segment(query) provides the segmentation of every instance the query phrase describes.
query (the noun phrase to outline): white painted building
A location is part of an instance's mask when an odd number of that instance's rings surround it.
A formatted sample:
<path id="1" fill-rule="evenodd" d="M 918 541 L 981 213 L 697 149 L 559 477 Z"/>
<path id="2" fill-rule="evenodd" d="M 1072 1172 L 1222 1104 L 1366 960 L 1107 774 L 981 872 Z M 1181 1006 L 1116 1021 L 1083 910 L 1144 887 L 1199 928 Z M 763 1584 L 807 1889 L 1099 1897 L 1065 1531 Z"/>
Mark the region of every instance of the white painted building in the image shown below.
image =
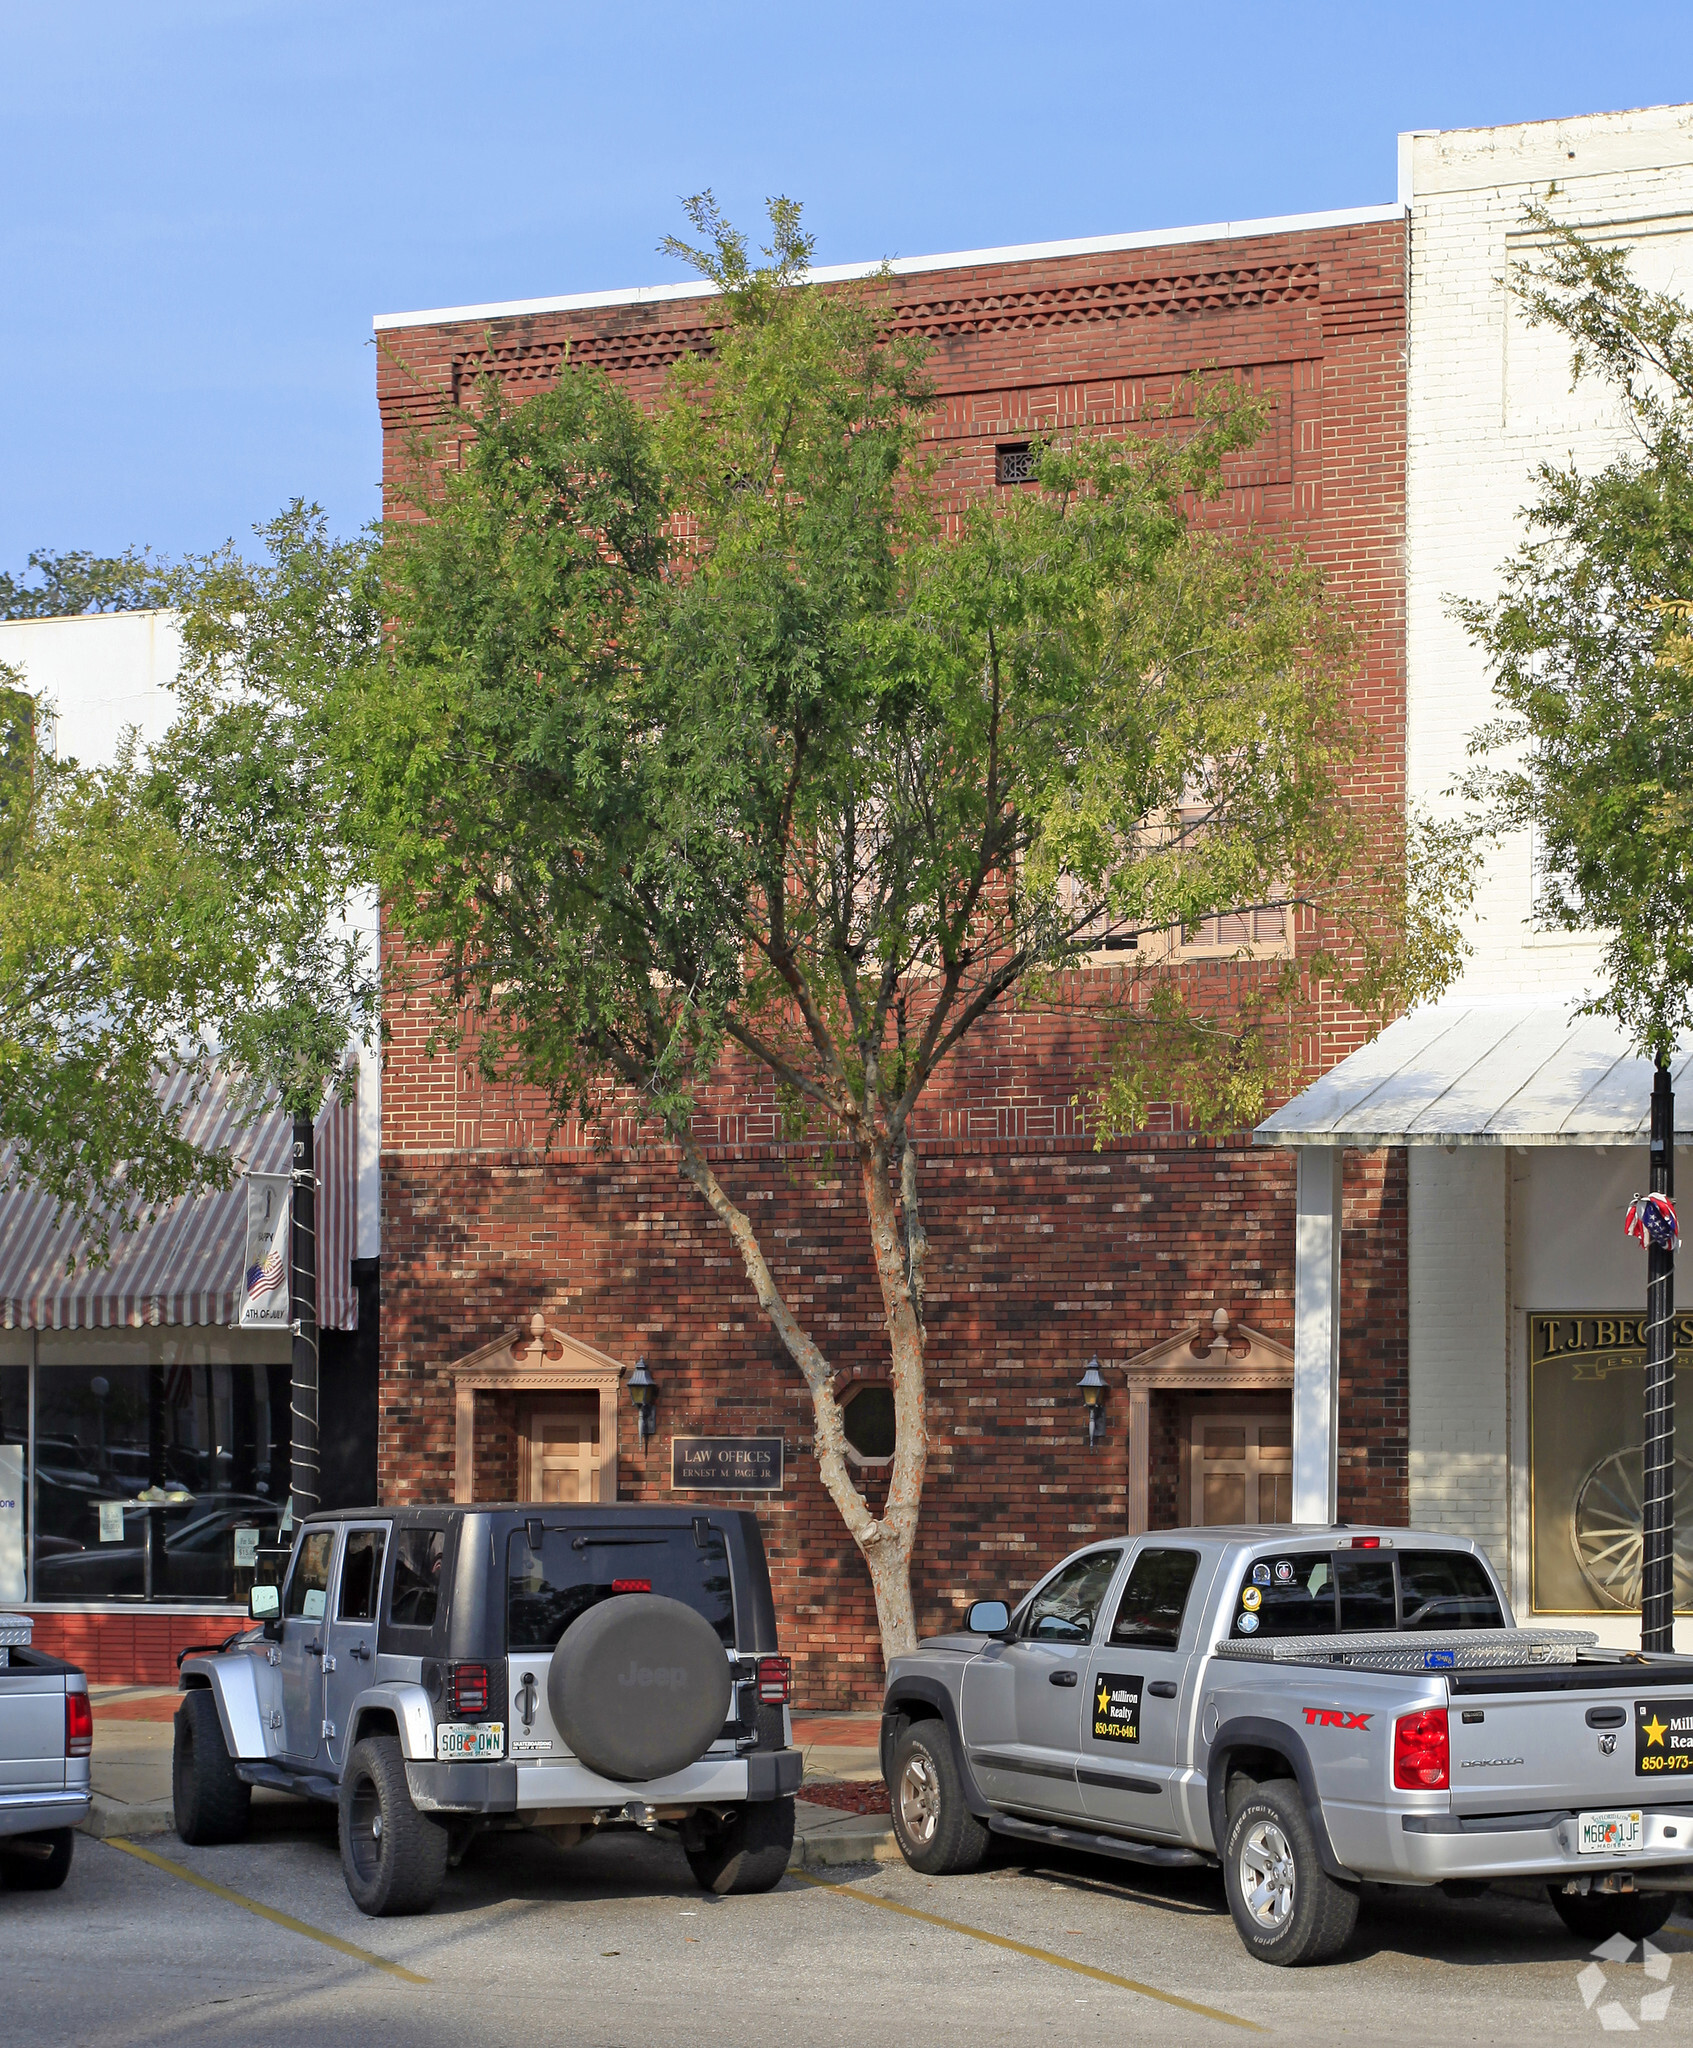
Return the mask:
<path id="1" fill-rule="evenodd" d="M 1300 1308 L 1295 1401 L 1295 1516 L 1331 1513 L 1337 1341 L 1328 1305 L 1334 1278 L 1331 1148 L 1370 1139 L 1409 1145 L 1410 1521 L 1479 1539 L 1505 1574 L 1517 1614 L 1580 1615 L 1611 1641 L 1638 1642 L 1637 1625 L 1602 1590 L 1603 1529 L 1624 1512 L 1640 1435 L 1640 1357 L 1622 1320 L 1644 1309 L 1645 1254 L 1622 1234 L 1625 1205 L 1648 1182 L 1644 1138 L 1649 1071 L 1610 1027 L 1574 1018 L 1602 965 L 1597 941 L 1535 931 L 1530 916 L 1534 848 L 1525 834 L 1493 856 L 1479 887 L 1469 934 L 1475 950 L 1458 987 L 1435 1011 L 1399 1024 L 1262 1127 L 1262 1142 L 1305 1142 L 1301 1155 Z M 1602 466 L 1630 440 L 1617 399 L 1591 379 L 1572 389 L 1569 344 L 1527 324 L 1503 280 L 1537 245 L 1523 212 L 1537 198 L 1563 220 L 1625 247 L 1640 281 L 1693 299 L 1693 107 L 1679 106 L 1480 130 L 1402 136 L 1399 197 L 1410 216 L 1407 469 L 1407 789 L 1410 802 L 1443 812 L 1469 762 L 1467 738 L 1492 708 L 1485 664 L 1448 610 L 1453 596 L 1488 598 L 1519 539 L 1539 462 Z M 1693 1060 L 1678 1061 L 1677 1186 L 1693 1194 Z M 1693 1462 L 1677 1503 L 1687 1557 L 1693 1561 Z M 1680 1411 L 1682 1452 L 1693 1450 L 1693 1350 Z M 1682 1568 L 1677 1604 L 1693 1606 L 1693 1569 Z M 1693 1647 L 1693 1616 L 1677 1625 L 1681 1647 Z M 1693 1305 L 1693 1269 L 1681 1281 L 1682 1304 Z"/>

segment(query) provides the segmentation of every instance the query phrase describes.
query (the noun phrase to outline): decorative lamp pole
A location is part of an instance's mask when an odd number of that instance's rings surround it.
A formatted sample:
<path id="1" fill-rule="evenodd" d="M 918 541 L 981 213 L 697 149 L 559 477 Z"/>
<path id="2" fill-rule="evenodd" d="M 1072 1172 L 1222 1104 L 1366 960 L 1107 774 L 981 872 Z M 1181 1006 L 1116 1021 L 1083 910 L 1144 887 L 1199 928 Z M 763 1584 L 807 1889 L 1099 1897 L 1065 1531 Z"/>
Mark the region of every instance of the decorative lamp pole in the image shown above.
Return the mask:
<path id="1" fill-rule="evenodd" d="M 627 1380 L 626 1389 L 635 1408 L 639 1440 L 643 1447 L 656 1429 L 655 1407 L 658 1394 L 658 1384 L 651 1374 L 643 1355 Z"/>
<path id="2" fill-rule="evenodd" d="M 1647 1329 L 1644 1402 L 1644 1466 L 1641 1592 L 1643 1652 L 1672 1652 L 1675 1600 L 1674 1548 L 1675 1380 L 1674 1305 L 1674 1254 L 1679 1238 L 1673 1200 L 1674 1102 L 1669 1069 L 1661 1054 L 1656 1063 L 1651 1103 L 1648 1194 L 1634 1198 L 1625 1228 L 1647 1246 Z"/>
<path id="3" fill-rule="evenodd" d="M 290 1237 L 290 1312 L 292 1331 L 291 1430 L 291 1485 L 293 1513 L 296 1521 L 316 1511 L 320 1504 L 318 1315 L 317 1310 L 316 1178 L 313 1117 L 297 1114 L 293 1117 L 293 1153 Z"/>

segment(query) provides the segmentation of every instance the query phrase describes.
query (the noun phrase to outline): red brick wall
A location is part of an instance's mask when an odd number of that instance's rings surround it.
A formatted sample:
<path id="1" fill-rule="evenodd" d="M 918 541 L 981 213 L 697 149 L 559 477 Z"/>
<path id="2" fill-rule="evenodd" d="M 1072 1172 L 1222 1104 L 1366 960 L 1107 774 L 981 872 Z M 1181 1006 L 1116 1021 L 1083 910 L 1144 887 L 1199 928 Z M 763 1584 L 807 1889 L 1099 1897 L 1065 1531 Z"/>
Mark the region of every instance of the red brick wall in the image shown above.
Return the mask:
<path id="1" fill-rule="evenodd" d="M 983 1025 L 931 1091 L 918 1122 L 931 1238 L 930 1369 L 933 1445 L 916 1576 L 920 1621 L 933 1625 L 968 1593 L 1016 1585 L 1122 1512 L 1124 1396 L 1118 1381 L 1104 1446 L 1084 1449 L 1074 1382 L 1090 1354 L 1115 1365 L 1216 1306 L 1291 1341 L 1292 1156 L 1190 1139 L 1169 1109 L 1145 1138 L 1095 1154 L 1071 1104 L 1100 1051 L 1077 976 L 1078 1014 L 1006 1012 Z M 384 1086 L 383 1498 L 448 1498 L 453 1429 L 446 1365 L 543 1307 L 562 1326 L 628 1362 L 644 1354 L 662 1385 L 659 1434 L 641 1460 L 625 1413 L 619 1472 L 625 1492 L 666 1493 L 671 1432 L 737 1433 L 781 1424 L 793 1464 L 783 1497 L 764 1506 L 786 1641 L 799 1655 L 799 1698 L 816 1708 L 870 1703 L 879 1667 L 867 1579 L 814 1475 L 803 1389 L 759 1315 L 729 1240 L 634 1121 L 612 1127 L 608 1156 L 568 1124 L 548 1146 L 545 1105 L 422 1056 L 427 1018 L 394 1014 Z M 1374 737 L 1359 787 L 1392 820 L 1403 807 L 1404 229 L 1391 222 L 1278 233 L 1249 240 L 984 265 L 899 278 L 890 286 L 890 324 L 929 335 L 940 402 L 931 429 L 951 492 L 991 492 L 995 443 L 1054 428 L 1131 428 L 1196 369 L 1234 370 L 1278 397 L 1265 443 L 1238 460 L 1212 519 L 1297 541 L 1326 569 L 1361 630 L 1355 709 Z M 727 1062 L 696 1126 L 750 1212 L 804 1322 L 845 1371 L 886 1370 L 858 1190 L 810 1149 L 782 1146 L 776 1100 L 761 1076 Z M 378 381 L 391 511 L 414 425 L 435 430 L 488 370 L 518 396 L 554 380 L 565 355 L 608 368 L 648 402 L 683 349 L 709 347 L 716 306 L 704 298 L 402 329 L 382 336 Z M 1404 1155 L 1356 1155 L 1347 1164 L 1340 1513 L 1403 1520 L 1407 1493 Z M 1292 1020 L 1305 1071 L 1322 1071 L 1363 1041 L 1366 1026 L 1328 984 Z M 1249 963 L 1206 963 L 1186 970 L 1194 997 L 1223 1010 L 1268 970 Z M 1178 1520 L 1173 1416 L 1154 1413 L 1153 1521 Z M 485 1484 L 512 1484 L 511 1418 L 487 1403 Z M 1301 949 L 1326 939 L 1305 919 Z"/>
<path id="2" fill-rule="evenodd" d="M 914 1581 L 921 1626 L 932 1629 L 971 1595 L 1020 1588 L 1065 1551 L 1121 1524 L 1126 1483 L 1125 1398 L 1118 1380 L 1102 1446 L 1087 1450 L 1075 1382 L 1092 1354 L 1109 1370 L 1220 1305 L 1267 1334 L 1291 1342 L 1291 1155 L 1168 1136 L 1095 1152 L 1086 1144 L 933 1146 L 923 1161 L 931 1279 L 928 1305 L 931 1454 Z M 783 1430 L 789 1463 L 782 1497 L 759 1497 L 786 1646 L 797 1655 L 797 1698 L 812 1708 L 863 1706 L 875 1699 L 880 1667 L 868 1579 L 817 1477 L 805 1388 L 768 1333 L 727 1237 L 663 1155 L 536 1160 L 460 1153 L 389 1161 L 384 1259 L 385 1412 L 379 1483 L 385 1501 L 450 1499 L 454 1464 L 450 1364 L 540 1308 L 563 1328 L 630 1364 L 643 1355 L 661 1387 L 657 1434 L 642 1455 L 626 1404 L 619 1421 L 619 1484 L 625 1498 L 668 1498 L 670 1436 Z M 779 1281 L 844 1377 L 886 1371 L 861 1199 L 813 1147 L 722 1153 L 717 1170 L 758 1221 Z M 1378 1321 L 1404 1326 L 1404 1172 L 1374 1155 L 1349 1159 L 1344 1251 L 1348 1417 L 1342 1468 L 1342 1516 L 1405 1519 L 1403 1342 L 1394 1361 L 1379 1355 Z M 511 1485 L 509 1434 L 486 1395 L 479 1411 L 478 1493 L 495 1498 Z M 1154 1522 L 1175 1521 L 1173 1439 L 1156 1459 Z"/>
<path id="3" fill-rule="evenodd" d="M 189 1646 L 220 1643 L 234 1630 L 244 1625 L 242 1615 L 228 1611 L 201 1615 L 163 1614 L 139 1608 L 130 1613 L 78 1614 L 34 1610 L 33 1648 L 80 1666 L 91 1682 L 175 1686 L 178 1680 L 176 1656 Z"/>

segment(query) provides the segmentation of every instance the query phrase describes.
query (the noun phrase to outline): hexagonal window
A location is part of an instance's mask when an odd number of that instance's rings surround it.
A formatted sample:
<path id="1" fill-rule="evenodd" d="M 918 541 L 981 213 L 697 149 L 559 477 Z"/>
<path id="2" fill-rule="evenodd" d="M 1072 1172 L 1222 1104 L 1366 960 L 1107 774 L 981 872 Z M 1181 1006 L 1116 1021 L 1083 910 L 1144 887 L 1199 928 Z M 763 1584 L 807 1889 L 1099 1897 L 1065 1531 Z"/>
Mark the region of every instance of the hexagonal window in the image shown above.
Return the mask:
<path id="1" fill-rule="evenodd" d="M 895 1410 L 892 1388 L 884 1383 L 872 1383 L 858 1388 L 848 1396 L 843 1404 L 843 1425 L 851 1461 L 862 1466 L 885 1466 L 891 1462 L 895 1446 Z"/>

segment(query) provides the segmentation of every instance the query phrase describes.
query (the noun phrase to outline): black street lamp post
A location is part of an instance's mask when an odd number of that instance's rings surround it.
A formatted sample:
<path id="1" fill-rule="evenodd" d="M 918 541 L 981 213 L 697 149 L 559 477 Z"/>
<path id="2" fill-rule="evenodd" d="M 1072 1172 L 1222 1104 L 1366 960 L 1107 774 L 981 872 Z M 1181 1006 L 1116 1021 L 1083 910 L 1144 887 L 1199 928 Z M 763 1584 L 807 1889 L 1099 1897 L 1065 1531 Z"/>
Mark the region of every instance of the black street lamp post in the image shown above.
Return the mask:
<path id="1" fill-rule="evenodd" d="M 291 1488 L 294 1519 L 314 1513 L 320 1504 L 319 1419 L 319 1358 L 317 1296 L 316 1187 L 314 1129 L 311 1114 L 293 1117 L 293 1158 L 290 1239 L 290 1312 L 292 1331 L 291 1430 Z"/>
<path id="2" fill-rule="evenodd" d="M 1644 1407 L 1644 1483 L 1642 1573 L 1642 1651 L 1673 1652 L 1675 1592 L 1674 1575 L 1675 1352 L 1674 1333 L 1674 1239 L 1668 1231 L 1647 1231 L 1647 1331 Z M 1654 1075 L 1650 1119 L 1649 1192 L 1673 1200 L 1674 1100 L 1668 1066 L 1660 1056 Z"/>

